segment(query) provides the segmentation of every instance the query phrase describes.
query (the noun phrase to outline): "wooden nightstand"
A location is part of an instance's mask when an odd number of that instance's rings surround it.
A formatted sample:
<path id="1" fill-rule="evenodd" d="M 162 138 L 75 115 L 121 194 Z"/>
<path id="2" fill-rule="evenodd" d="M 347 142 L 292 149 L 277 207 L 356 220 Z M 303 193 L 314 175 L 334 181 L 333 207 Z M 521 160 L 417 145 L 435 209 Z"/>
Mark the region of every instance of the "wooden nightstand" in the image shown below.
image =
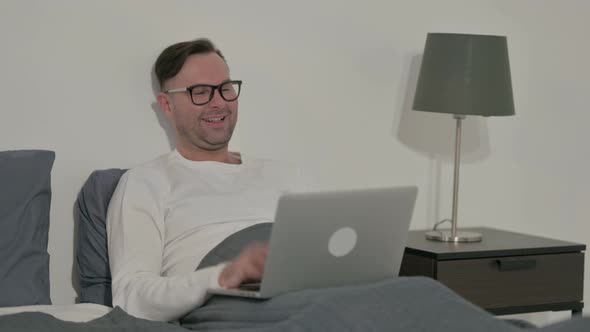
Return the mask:
<path id="1" fill-rule="evenodd" d="M 492 313 L 498 315 L 545 311 L 554 311 L 571 310 L 573 314 L 581 314 L 583 307 L 584 257 L 585 245 L 487 228 L 465 229 L 483 233 L 483 241 L 478 243 L 464 243 L 456 244 L 431 241 L 426 239 L 423 231 L 410 231 L 400 273 L 405 276 L 420 275 L 434 278 L 475 304 Z"/>

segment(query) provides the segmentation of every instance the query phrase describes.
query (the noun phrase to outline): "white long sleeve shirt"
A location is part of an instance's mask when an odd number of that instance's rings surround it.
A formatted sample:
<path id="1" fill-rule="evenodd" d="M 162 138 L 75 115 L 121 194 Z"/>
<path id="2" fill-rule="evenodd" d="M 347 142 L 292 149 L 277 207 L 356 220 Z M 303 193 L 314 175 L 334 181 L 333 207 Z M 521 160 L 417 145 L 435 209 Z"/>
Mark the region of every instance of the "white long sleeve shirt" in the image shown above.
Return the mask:
<path id="1" fill-rule="evenodd" d="M 185 159 L 175 150 L 152 161 L 126 172 L 120 180 L 109 205 L 107 220 L 108 249 L 112 279 L 113 305 L 118 306 L 136 317 L 162 321 L 174 321 L 199 306 L 207 299 L 207 290 L 211 287 L 218 287 L 218 277 L 223 264 L 194 271 L 206 254 L 229 235 L 254 224 L 273 221 L 278 199 L 283 192 L 300 189 L 300 178 L 296 167 L 292 164 L 266 160 L 242 158 L 242 165 L 206 161 L 196 162 Z"/>

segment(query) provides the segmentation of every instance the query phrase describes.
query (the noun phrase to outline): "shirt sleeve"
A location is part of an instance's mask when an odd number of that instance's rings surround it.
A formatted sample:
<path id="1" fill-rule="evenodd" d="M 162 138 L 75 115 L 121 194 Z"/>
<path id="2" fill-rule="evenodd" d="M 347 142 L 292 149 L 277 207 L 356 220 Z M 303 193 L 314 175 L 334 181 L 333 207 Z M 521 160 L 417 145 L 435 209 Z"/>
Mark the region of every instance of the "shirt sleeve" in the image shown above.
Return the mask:
<path id="1" fill-rule="evenodd" d="M 131 171 L 123 175 L 112 197 L 107 214 L 107 231 L 109 258 L 112 280 L 113 306 L 118 306 L 131 315 L 141 318 L 160 321 L 173 321 L 183 316 L 193 309 L 203 304 L 207 297 L 207 289 L 219 287 L 218 277 L 223 265 L 206 268 L 180 276 L 162 276 L 161 272 L 165 231 L 162 205 L 163 206 L 167 188 L 158 185 L 157 181 L 143 181 Z"/>

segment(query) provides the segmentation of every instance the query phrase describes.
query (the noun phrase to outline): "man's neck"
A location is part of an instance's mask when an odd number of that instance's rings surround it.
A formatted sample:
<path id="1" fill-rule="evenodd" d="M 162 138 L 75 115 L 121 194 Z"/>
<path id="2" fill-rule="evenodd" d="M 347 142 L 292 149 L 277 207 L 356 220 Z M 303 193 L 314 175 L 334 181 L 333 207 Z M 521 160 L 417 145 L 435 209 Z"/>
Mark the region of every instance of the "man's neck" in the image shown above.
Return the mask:
<path id="1" fill-rule="evenodd" d="M 229 152 L 227 147 L 219 150 L 212 151 L 191 149 L 178 145 L 176 148 L 179 153 L 186 159 L 193 161 L 212 161 L 233 164 L 241 164 L 241 159 L 238 154 Z"/>

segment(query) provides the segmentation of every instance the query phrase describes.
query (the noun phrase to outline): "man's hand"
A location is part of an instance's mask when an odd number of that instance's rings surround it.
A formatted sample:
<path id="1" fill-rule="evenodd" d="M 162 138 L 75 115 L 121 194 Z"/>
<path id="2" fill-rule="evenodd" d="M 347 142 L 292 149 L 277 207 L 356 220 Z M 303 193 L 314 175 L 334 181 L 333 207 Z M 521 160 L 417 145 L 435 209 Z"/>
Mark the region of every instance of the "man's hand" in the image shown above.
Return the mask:
<path id="1" fill-rule="evenodd" d="M 260 281 L 263 275 L 268 249 L 268 243 L 254 243 L 244 248 L 238 257 L 237 257 L 226 265 L 220 274 L 218 282 L 223 288 L 236 288 L 242 283 L 250 281 Z"/>

